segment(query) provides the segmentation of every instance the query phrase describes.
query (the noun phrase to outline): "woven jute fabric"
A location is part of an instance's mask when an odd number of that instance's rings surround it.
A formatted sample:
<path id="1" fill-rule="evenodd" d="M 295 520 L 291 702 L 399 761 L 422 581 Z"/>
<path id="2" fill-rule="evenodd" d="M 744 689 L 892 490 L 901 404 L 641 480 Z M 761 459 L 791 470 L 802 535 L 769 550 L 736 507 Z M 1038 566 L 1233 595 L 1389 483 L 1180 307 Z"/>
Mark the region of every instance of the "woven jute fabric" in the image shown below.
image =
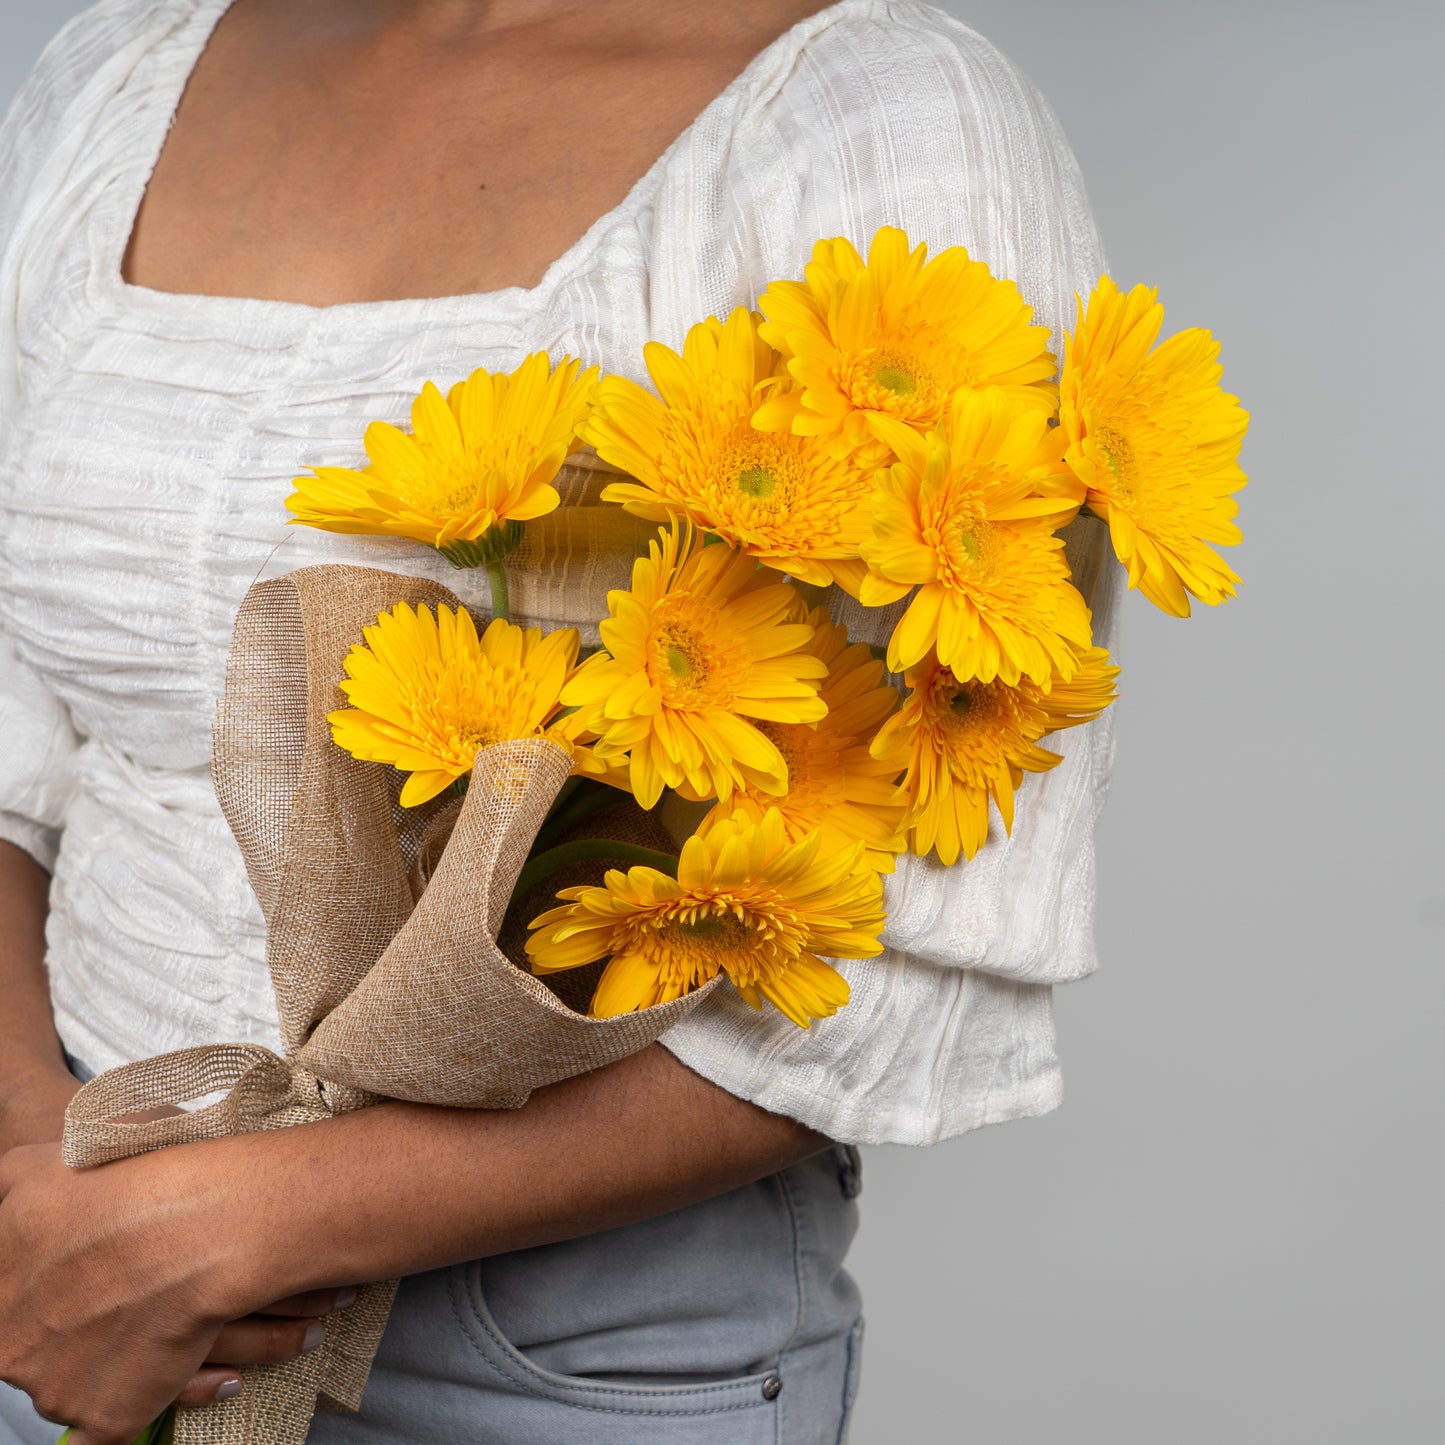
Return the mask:
<path id="1" fill-rule="evenodd" d="M 389 768 L 357 761 L 333 743 L 326 716 L 347 703 L 338 686 L 346 653 L 380 612 L 401 603 L 458 606 L 453 593 L 429 581 L 358 567 L 321 565 L 254 585 L 240 608 L 214 733 L 212 778 L 268 925 L 267 952 L 286 1056 L 252 1045 L 204 1045 L 111 1070 L 85 1085 L 66 1112 L 65 1161 L 80 1169 L 172 1145 L 312 1122 L 388 1098 L 467 1108 L 516 1108 L 537 1088 L 611 1063 L 644 1047 L 701 1002 L 713 985 L 671 1003 L 609 1020 L 589 1017 L 579 994 L 552 988 L 514 963 L 499 944 L 517 874 L 572 764 L 565 750 L 540 737 L 501 743 L 479 752 L 467 792 L 411 809 L 398 806 L 400 776 Z M 329 1318 L 326 1344 L 295 1362 L 245 1369 L 242 1394 L 222 1404 L 178 1412 L 177 1445 L 301 1445 L 316 1408 L 357 1409 L 396 1287 L 390 1282 L 368 1285 L 351 1307 Z M 198 1108 L 140 1124 L 124 1119 L 140 1111 L 207 1100 Z M 614 824 L 613 836 L 629 836 L 637 821 Z"/>

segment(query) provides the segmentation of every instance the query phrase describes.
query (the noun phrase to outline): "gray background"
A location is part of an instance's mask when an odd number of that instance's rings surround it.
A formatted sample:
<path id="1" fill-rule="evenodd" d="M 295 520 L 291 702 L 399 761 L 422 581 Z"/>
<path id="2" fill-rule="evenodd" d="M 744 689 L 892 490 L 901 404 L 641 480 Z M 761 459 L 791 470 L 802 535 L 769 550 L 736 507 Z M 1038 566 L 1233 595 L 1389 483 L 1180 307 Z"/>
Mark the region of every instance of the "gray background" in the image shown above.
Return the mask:
<path id="1" fill-rule="evenodd" d="M 1435 574 L 1445 551 L 1439 456 L 1442 175 L 1444 5 L 1320 0 L 960 0 L 949 7 L 1012 55 L 1052 99 L 1081 159 L 1117 280 L 1160 284 L 1170 329 L 1207 324 L 1223 339 L 1227 382 L 1253 411 L 1237 567 L 1247 580 L 1240 602 L 1180 625 L 1127 597 L 1116 783 L 1101 835 L 1100 974 L 1057 998 L 1069 1100 L 1055 1116 L 970 1135 L 931 1150 L 871 1149 L 856 1267 L 869 1297 L 869 1349 L 854 1441 L 916 1445 L 1214 1445 L 1244 1442 L 1394 1445 L 1445 1440 L 1442 1391 L 1440 1037 L 1445 930 L 1440 671 Z M 6 101 L 50 33 L 83 6 L 68 0 L 4 0 L 0 10 L 0 102 Z"/>

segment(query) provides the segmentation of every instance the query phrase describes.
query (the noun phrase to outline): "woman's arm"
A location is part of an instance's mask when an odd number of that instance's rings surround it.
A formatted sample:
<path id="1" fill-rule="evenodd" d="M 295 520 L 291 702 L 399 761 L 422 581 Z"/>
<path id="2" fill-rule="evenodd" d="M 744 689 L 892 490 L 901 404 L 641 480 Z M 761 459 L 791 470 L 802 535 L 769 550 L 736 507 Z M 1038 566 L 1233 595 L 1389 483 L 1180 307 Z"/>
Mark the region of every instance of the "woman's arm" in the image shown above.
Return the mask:
<path id="1" fill-rule="evenodd" d="M 0 999 L 5 1000 L 0 1012 L 0 1155 L 13 1146 L 60 1140 L 65 1106 L 80 1086 L 68 1070 L 54 1024 L 43 960 L 49 876 L 26 852 L 10 843 L 0 840 Z"/>
<path id="2" fill-rule="evenodd" d="M 699 1201 L 777 1171 L 827 1146 L 823 1136 L 723 1092 L 655 1045 L 611 1067 L 540 1090 L 518 1111 L 473 1111 L 394 1103 L 292 1129 L 177 1147 L 77 1174 L 65 1169 L 54 1146 L 15 1150 L 0 1161 L 0 1376 L 29 1391 L 43 1413 L 79 1428 L 74 1445 L 124 1445 L 179 1392 L 207 1356 L 223 1323 L 281 1296 L 389 1277 L 607 1229 Z"/>

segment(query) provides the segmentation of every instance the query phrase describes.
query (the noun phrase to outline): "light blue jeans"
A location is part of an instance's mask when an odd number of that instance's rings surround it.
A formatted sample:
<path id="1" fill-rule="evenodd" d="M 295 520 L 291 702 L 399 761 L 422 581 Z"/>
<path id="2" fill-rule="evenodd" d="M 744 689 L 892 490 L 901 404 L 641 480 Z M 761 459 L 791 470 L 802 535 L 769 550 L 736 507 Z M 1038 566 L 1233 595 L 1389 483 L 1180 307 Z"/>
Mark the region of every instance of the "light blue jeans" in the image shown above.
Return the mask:
<path id="1" fill-rule="evenodd" d="M 468 1445 L 840 1445 L 857 1385 L 862 1327 L 857 1288 L 841 1265 L 857 1224 L 858 1155 L 840 1147 L 752 1185 L 643 1223 L 410 1277 L 402 1285 L 359 1415 L 318 1415 L 308 1438 L 311 1445 L 396 1445 L 423 1440 Z M 53 1445 L 59 1431 L 36 1417 L 22 1396 L 0 1388 L 0 1445 Z"/>

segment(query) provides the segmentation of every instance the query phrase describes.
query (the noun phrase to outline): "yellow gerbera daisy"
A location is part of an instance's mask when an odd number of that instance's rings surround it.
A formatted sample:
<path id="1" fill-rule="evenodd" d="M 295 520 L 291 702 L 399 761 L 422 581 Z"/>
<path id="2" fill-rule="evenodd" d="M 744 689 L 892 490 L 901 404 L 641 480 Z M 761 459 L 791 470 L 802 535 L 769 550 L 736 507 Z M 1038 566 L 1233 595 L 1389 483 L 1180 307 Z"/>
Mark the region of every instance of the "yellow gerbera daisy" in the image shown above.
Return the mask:
<path id="1" fill-rule="evenodd" d="M 874 470 L 861 456 L 834 458 L 813 438 L 757 431 L 751 424 L 759 384 L 782 374 L 780 360 L 757 335 L 758 318 L 741 306 L 723 323 L 712 317 L 688 331 L 681 356 L 656 341 L 645 346 L 646 364 L 661 399 L 626 378 L 611 376 L 600 382 L 591 418 L 583 432 L 601 456 L 638 480 L 608 485 L 601 496 L 655 522 L 679 512 L 699 527 L 718 534 L 764 564 L 821 586 L 833 582 L 835 565 L 854 558 L 869 526 L 865 502 Z"/>
<path id="2" fill-rule="evenodd" d="M 1043 685 L 1058 671 L 1066 677 L 1077 664 L 1073 647 L 1090 644 L 1090 617 L 1087 605 L 1072 584 L 1057 529 L 1076 514 L 1082 489 L 1061 463 L 1063 440 L 1045 412 L 1017 405 L 1004 391 L 958 392 L 946 424 L 924 437 L 889 417 L 871 423 L 896 451 L 899 462 L 880 476 L 873 503 L 875 536 L 861 550 L 870 569 L 857 594 L 867 606 L 885 605 L 919 589 L 889 641 L 888 667 L 898 672 L 916 664 L 936 645 L 941 661 L 959 676 L 1016 683 L 1021 675 Z"/>
<path id="3" fill-rule="evenodd" d="M 799 1027 L 834 1013 L 850 998 L 847 982 L 821 957 L 865 958 L 882 952 L 878 936 L 884 921 L 879 875 L 862 861 L 862 843 L 841 850 L 823 848 L 820 831 L 791 843 L 780 812 L 771 809 L 759 823 L 731 819 L 683 844 L 677 878 L 646 866 L 608 873 L 603 886 L 568 888 L 557 895 L 568 902 L 535 918 L 528 953 L 536 972 L 551 972 L 609 958 L 590 1008 L 593 1016 L 616 1016 L 677 998 L 724 972 L 750 1006 L 760 1009 L 766 998 Z"/>
<path id="4" fill-rule="evenodd" d="M 747 817 L 758 822 L 772 806 L 780 812 L 789 838 L 796 841 L 815 828 L 823 831 L 825 851 L 849 846 L 860 839 L 865 845 L 864 858 L 870 867 L 891 873 L 895 856 L 905 845 L 901 830 L 905 810 L 895 785 L 901 768 L 872 757 L 869 745 L 900 701 L 898 692 L 886 683 L 883 665 L 864 643 L 849 644 L 846 628 L 831 622 L 825 609 L 819 607 L 805 617 L 815 633 L 806 650 L 826 664 L 828 671 L 820 689 L 828 714 L 814 725 L 761 722 L 757 726 L 776 746 L 787 763 L 787 791 L 776 798 L 753 788 L 740 789 L 710 812 L 699 830 L 704 833 L 726 818 Z"/>
<path id="5" fill-rule="evenodd" d="M 430 381 L 411 407 L 412 434 L 382 421 L 371 422 L 363 440 L 371 464 L 363 471 L 339 467 L 316 467 L 313 476 L 296 478 L 287 504 L 294 522 L 336 532 L 410 537 L 434 547 L 459 566 L 480 566 L 497 561 L 517 544 L 521 524 L 556 509 L 561 497 L 551 484 L 567 456 L 582 445 L 576 430 L 585 417 L 598 369 L 580 370 L 580 362 L 568 358 L 552 370 L 546 353 L 535 353 L 510 374 L 479 371 L 452 387 L 446 399 Z"/>
<path id="6" fill-rule="evenodd" d="M 1087 488 L 1087 504 L 1109 524 L 1115 551 L 1128 570 L 1128 581 L 1162 610 L 1182 618 L 1190 613 L 1189 594 L 1213 606 L 1234 595 L 1239 578 L 1208 543 L 1231 545 L 1241 541 L 1233 496 L 1248 480 L 1237 461 L 1249 414 L 1220 385 L 1219 344 L 1200 327 L 1183 330 L 1151 350 L 1164 321 L 1156 290 L 1140 285 L 1125 294 L 1105 275 L 1081 311 L 1074 335 L 1067 339 L 1061 381 L 1060 428 L 1068 443 L 1065 459 Z"/>
<path id="7" fill-rule="evenodd" d="M 891 766 L 906 770 L 902 790 L 911 803 L 907 823 L 910 850 L 922 857 L 935 849 L 944 863 L 972 857 L 987 841 L 990 796 L 997 806 L 1007 831 L 1012 832 L 1014 793 L 1026 772 L 1048 771 L 1063 759 L 1037 744 L 1048 733 L 1092 720 L 1114 699 L 1118 668 L 1111 665 L 1106 649 L 1090 647 L 1082 654 L 1072 680 L 1056 677 L 1047 689 L 1025 679 L 1012 687 L 1001 681 L 961 680 L 932 655 L 905 674 L 911 693 L 901 710 L 883 726 L 873 746 L 874 754 Z"/>
<path id="8" fill-rule="evenodd" d="M 779 794 L 786 787 L 786 764 L 777 746 L 747 719 L 778 723 L 814 723 L 827 712 L 817 688 L 827 664 L 805 650 L 813 631 L 807 623 L 789 620 L 799 599 L 792 586 L 759 569 L 752 557 L 721 544 L 705 545 L 696 533 L 665 530 L 634 565 L 632 590 L 609 592 L 609 618 L 599 624 L 604 650 L 586 661 L 561 694 L 565 705 L 578 707 L 579 726 L 597 737 L 596 752 L 604 761 L 629 752 L 632 789 L 644 809 L 656 805 L 663 788 L 687 785 L 695 797 L 727 796 L 738 786 Z"/>
<path id="9" fill-rule="evenodd" d="M 1056 402 L 1055 359 L 1047 347 L 1049 330 L 1029 324 L 1032 313 L 1012 281 L 994 278 L 985 264 L 971 259 L 964 247 L 950 247 L 928 261 L 926 244 L 911 249 L 905 232 L 884 226 L 872 240 L 866 263 L 846 238 L 818 241 L 803 282 L 775 281 L 757 302 L 767 317 L 761 336 L 784 355 L 800 390 L 773 398 L 755 417 L 757 426 L 830 437 L 841 447 L 853 448 L 867 439 L 869 415 L 890 416 L 922 430 L 942 420 L 955 391 L 1003 387 L 1020 402 L 1051 412 Z"/>
<path id="10" fill-rule="evenodd" d="M 575 746 L 576 728 L 571 718 L 559 720 L 559 695 L 577 660 L 579 641 L 576 629 L 564 628 L 547 634 L 494 619 L 479 638 L 471 614 L 442 605 L 435 616 L 425 604 L 416 609 L 403 602 L 363 630 L 365 642 L 354 645 L 345 660 L 346 678 L 339 684 L 352 706 L 327 714 L 335 742 L 360 760 L 385 763 L 410 773 L 399 800 L 404 807 L 424 803 L 471 770 L 477 753 L 488 745 L 543 735 L 572 752 L 580 770 L 599 771 L 585 750 Z"/>

